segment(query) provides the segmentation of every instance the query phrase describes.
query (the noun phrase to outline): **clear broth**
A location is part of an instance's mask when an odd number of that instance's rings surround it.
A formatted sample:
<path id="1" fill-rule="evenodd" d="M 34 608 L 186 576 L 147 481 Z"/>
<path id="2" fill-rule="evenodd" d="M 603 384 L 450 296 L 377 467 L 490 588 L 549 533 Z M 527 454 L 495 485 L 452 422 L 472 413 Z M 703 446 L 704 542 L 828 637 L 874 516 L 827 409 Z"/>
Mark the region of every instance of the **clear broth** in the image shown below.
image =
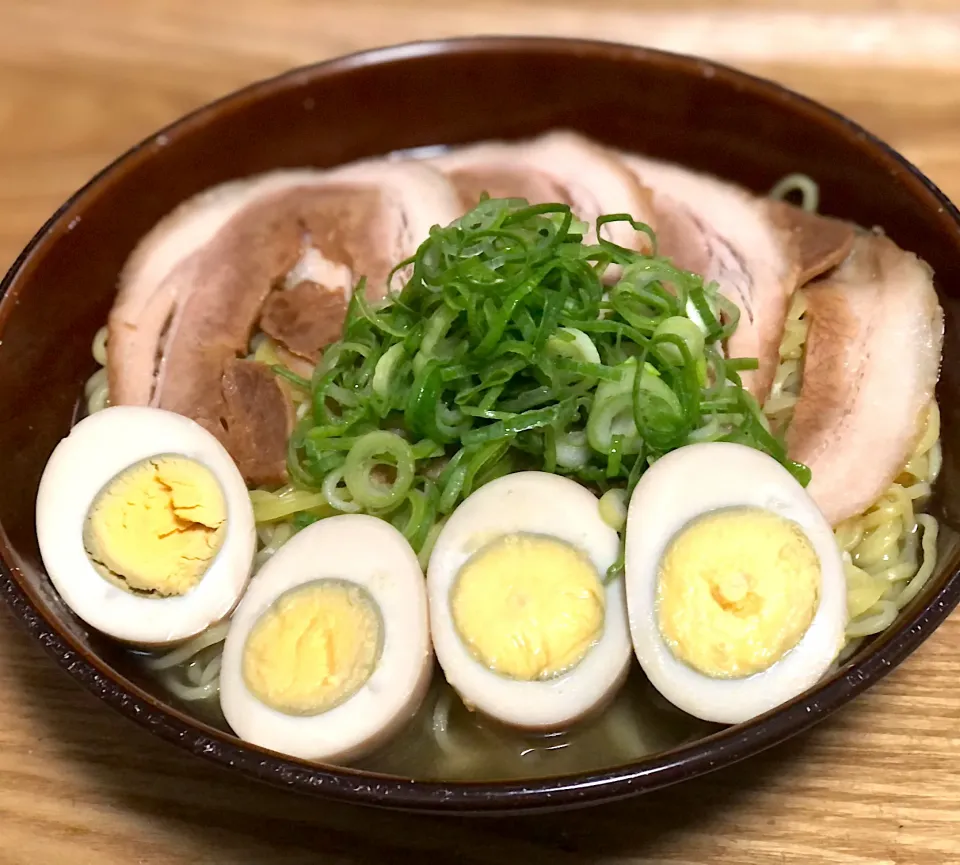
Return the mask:
<path id="1" fill-rule="evenodd" d="M 418 780 L 435 781 L 486 781 L 528 779 L 599 770 L 636 761 L 709 735 L 720 728 L 687 715 L 663 699 L 635 666 L 625 685 L 607 707 L 565 731 L 550 733 L 530 733 L 511 729 L 466 708 L 437 667 L 429 692 L 416 716 L 397 736 L 376 752 L 351 765 L 364 770 Z M 217 696 L 181 705 L 186 712 L 228 732 Z"/>

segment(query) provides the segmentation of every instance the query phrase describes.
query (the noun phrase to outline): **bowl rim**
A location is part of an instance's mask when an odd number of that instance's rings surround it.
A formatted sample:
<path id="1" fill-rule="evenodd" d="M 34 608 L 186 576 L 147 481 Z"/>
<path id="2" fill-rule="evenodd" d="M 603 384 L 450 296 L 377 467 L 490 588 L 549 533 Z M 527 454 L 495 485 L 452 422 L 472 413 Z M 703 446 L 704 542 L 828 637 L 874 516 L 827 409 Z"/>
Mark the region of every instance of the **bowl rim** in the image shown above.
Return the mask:
<path id="1" fill-rule="evenodd" d="M 624 765 L 559 776 L 506 781 L 423 781 L 296 760 L 245 742 L 159 701 L 125 677 L 112 673 L 103 662 L 62 631 L 27 584 L 16 579 L 9 538 L 0 525 L 0 589 L 15 617 L 65 671 L 103 702 L 161 738 L 218 766 L 234 769 L 247 778 L 332 799 L 391 809 L 438 813 L 535 812 L 617 800 L 661 788 L 734 764 L 803 732 L 878 681 L 916 649 L 960 602 L 960 571 L 953 570 L 929 601 L 896 627 L 880 635 L 865 656 L 847 663 L 809 692 L 745 724 L 723 729 L 709 736 Z M 471 36 L 412 42 L 364 50 L 295 68 L 241 87 L 195 109 L 138 142 L 100 170 L 65 201 L 34 235 L 0 282 L 0 331 L 21 272 L 43 249 L 62 222 L 96 188 L 110 181 L 119 169 L 149 158 L 152 147 L 165 145 L 225 107 L 237 108 L 316 77 L 334 76 L 351 69 L 433 56 L 506 51 L 534 53 L 575 53 L 669 65 L 746 88 L 817 118 L 834 134 L 859 138 L 925 193 L 960 233 L 960 212 L 932 181 L 890 146 L 842 114 L 777 83 L 704 58 L 633 45 L 590 39 L 525 36 Z"/>

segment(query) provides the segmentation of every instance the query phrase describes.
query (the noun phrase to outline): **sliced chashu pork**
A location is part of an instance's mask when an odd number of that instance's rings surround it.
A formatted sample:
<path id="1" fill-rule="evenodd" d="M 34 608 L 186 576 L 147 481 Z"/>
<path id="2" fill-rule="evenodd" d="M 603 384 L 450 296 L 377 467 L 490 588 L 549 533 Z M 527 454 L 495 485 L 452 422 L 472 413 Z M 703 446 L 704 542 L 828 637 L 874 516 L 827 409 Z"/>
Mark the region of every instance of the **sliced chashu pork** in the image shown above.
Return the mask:
<path id="1" fill-rule="evenodd" d="M 848 224 L 810 214 L 791 206 L 752 195 L 740 187 L 678 166 L 632 155 L 623 157 L 626 164 L 653 193 L 654 214 L 652 224 L 657 234 L 659 251 L 683 268 L 702 275 L 707 282 L 716 281 L 723 295 L 738 305 L 741 312 L 739 325 L 726 346 L 730 357 L 757 357 L 759 369 L 742 374 L 745 385 L 762 404 L 768 395 L 779 361 L 779 349 L 790 298 L 798 287 L 840 263 L 849 252 L 855 232 Z"/>
<path id="2" fill-rule="evenodd" d="M 474 208 L 484 192 L 492 198 L 523 198 L 533 203 L 568 203 L 576 216 L 592 226 L 587 239 L 596 240 L 595 225 L 598 216 L 617 213 L 628 213 L 636 220 L 649 223 L 652 219 L 652 203 L 650 193 L 611 151 L 575 133 L 560 131 L 545 134 L 535 139 L 516 143 L 490 142 L 455 149 L 431 160 L 432 164 L 444 171 L 460 195 L 464 210 Z M 644 250 L 649 246 L 646 235 L 636 231 L 627 222 L 611 223 L 604 230 L 604 237 L 629 249 Z"/>
<path id="3" fill-rule="evenodd" d="M 884 237 L 866 233 L 858 238 L 848 259 L 829 277 L 804 289 L 809 320 L 801 392 L 787 436 L 788 455 L 812 469 L 809 492 L 832 525 L 863 512 L 885 492 L 906 463 L 922 431 L 922 424 L 938 378 L 943 332 L 943 318 L 928 265 Z"/>
<path id="4" fill-rule="evenodd" d="M 231 454 L 238 466 L 243 468 L 246 482 L 256 486 L 282 483 L 286 472 L 286 444 L 296 421 L 288 385 L 276 376 L 267 365 L 251 360 L 231 358 L 226 361 L 222 378 L 223 411 L 222 420 L 227 431 Z"/>
<path id="5" fill-rule="evenodd" d="M 122 274 L 119 294 L 109 318 L 108 365 L 112 403 L 155 405 L 191 417 L 222 439 L 251 483 L 282 482 L 286 435 L 274 424 L 270 435 L 257 433 L 258 456 L 253 460 L 244 441 L 258 412 L 247 406 L 244 419 L 238 416 L 239 396 L 228 406 L 228 393 L 235 383 L 225 377 L 231 363 L 245 354 L 267 298 L 301 270 L 320 288 L 338 294 L 340 302 L 327 305 L 330 315 L 342 320 L 348 288 L 366 275 L 370 296 L 382 296 L 393 264 L 411 254 L 436 223 L 446 224 L 460 215 L 460 201 L 443 175 L 424 165 L 375 161 L 329 171 L 283 171 L 221 186 L 188 202 L 160 223 L 140 244 Z M 256 381 L 257 400 L 278 404 L 267 383 Z"/>
<path id="6" fill-rule="evenodd" d="M 322 349 L 339 338 L 352 287 L 353 276 L 349 268 L 342 264 L 333 264 L 316 248 L 308 247 L 284 280 L 282 291 L 272 291 L 266 300 L 259 320 L 260 328 L 280 344 L 280 348 L 295 357 L 314 363 L 319 359 Z"/>

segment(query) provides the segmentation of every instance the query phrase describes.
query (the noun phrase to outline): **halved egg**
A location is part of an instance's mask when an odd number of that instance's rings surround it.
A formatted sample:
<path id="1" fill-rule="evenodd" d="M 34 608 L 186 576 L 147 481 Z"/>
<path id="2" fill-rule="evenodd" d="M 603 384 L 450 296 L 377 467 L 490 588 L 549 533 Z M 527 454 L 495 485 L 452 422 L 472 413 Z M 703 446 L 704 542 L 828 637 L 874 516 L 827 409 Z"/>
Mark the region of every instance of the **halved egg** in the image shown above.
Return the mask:
<path id="1" fill-rule="evenodd" d="M 625 575 L 630 628 L 635 652 L 649 680 L 666 699 L 693 716 L 719 723 L 741 723 L 786 702 L 816 683 L 828 671 L 843 645 L 847 617 L 844 569 L 831 527 L 809 495 L 785 468 L 763 452 L 738 444 L 715 442 L 683 447 L 657 460 L 640 479 L 629 504 L 626 532 Z"/>
<path id="2" fill-rule="evenodd" d="M 602 520 L 596 496 L 569 478 L 534 471 L 511 474 L 492 481 L 467 498 L 445 523 L 430 557 L 427 582 L 435 652 L 448 681 L 468 706 L 507 724 L 527 729 L 560 729 L 601 707 L 612 697 L 625 678 L 631 656 L 622 580 L 606 580 L 608 568 L 616 562 L 619 551 L 619 535 Z"/>
<path id="3" fill-rule="evenodd" d="M 36 523 L 41 556 L 54 587 L 68 606 L 90 626 L 121 641 L 147 646 L 170 644 L 193 637 L 230 614 L 244 590 L 251 571 L 256 539 L 253 513 L 246 485 L 230 456 L 214 436 L 192 420 L 161 409 L 117 405 L 82 419 L 56 447 L 42 474 L 37 498 Z"/>
<path id="4" fill-rule="evenodd" d="M 402 534 L 385 521 L 367 515 L 343 515 L 322 520 L 303 529 L 275 553 L 252 580 L 231 621 L 224 648 L 220 685 L 220 702 L 226 720 L 241 739 L 304 760 L 339 761 L 356 759 L 385 741 L 415 714 L 425 695 L 433 669 L 424 580 L 416 555 Z"/>

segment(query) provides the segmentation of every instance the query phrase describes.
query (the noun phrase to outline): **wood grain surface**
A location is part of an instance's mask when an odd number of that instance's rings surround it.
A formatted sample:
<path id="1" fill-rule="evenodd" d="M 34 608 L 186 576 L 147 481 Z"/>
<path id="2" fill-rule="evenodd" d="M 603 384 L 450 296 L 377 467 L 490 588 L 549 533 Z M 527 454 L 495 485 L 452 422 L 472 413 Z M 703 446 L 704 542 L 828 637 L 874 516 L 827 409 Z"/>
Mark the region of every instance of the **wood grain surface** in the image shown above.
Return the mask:
<path id="1" fill-rule="evenodd" d="M 243 782 L 157 741 L 99 704 L 58 670 L 3 609 L 0 613 L 0 864 L 48 862 L 155 865 L 201 863 L 423 862 L 512 863 L 795 863 L 928 865 L 960 862 L 960 617 L 953 617 L 915 655 L 877 687 L 809 734 L 734 769 L 639 800 L 567 815 L 497 821 L 411 818 L 306 800 Z M 704 54 L 779 80 L 849 114 L 899 148 L 954 197 L 960 197 L 960 17 L 957 0 L 797 0 L 791 3 L 760 0 L 661 0 L 456 0 L 0 0 L 0 261 L 6 266 L 41 223 L 69 193 L 125 148 L 178 115 L 240 85 L 295 65 L 373 45 L 444 35 L 502 32 L 584 35 L 619 39 Z"/>

